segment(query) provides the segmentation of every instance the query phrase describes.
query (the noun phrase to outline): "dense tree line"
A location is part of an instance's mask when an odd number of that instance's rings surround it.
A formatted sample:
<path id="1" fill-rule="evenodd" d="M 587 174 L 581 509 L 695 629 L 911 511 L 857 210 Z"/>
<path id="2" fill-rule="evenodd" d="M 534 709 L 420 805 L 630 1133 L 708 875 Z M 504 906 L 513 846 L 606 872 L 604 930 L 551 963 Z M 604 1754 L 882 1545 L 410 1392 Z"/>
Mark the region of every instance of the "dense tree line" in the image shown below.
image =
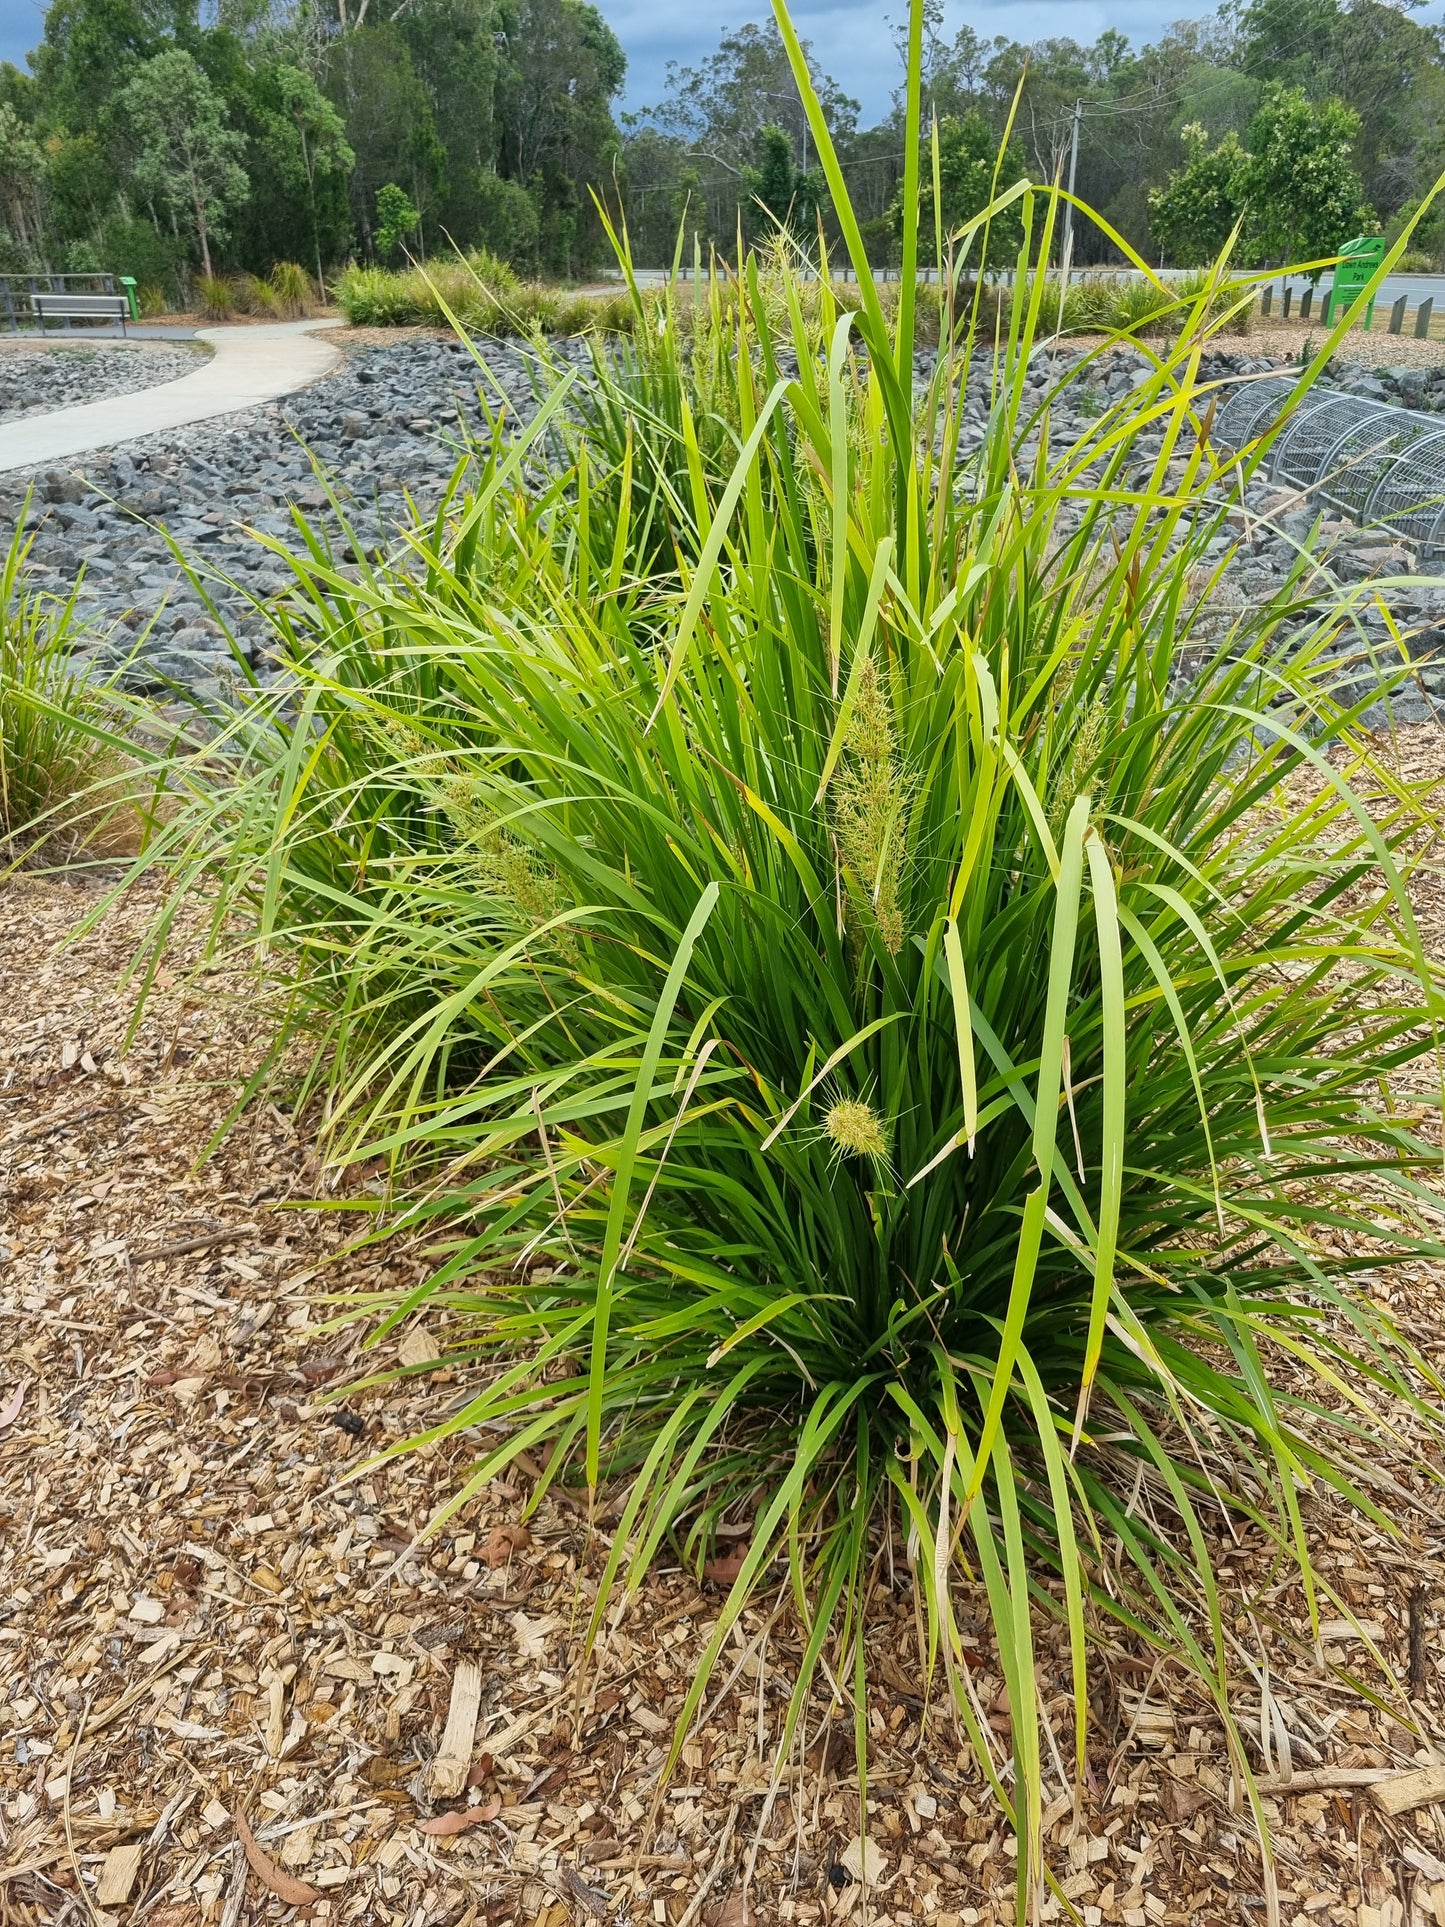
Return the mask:
<path id="1" fill-rule="evenodd" d="M 0 269 L 104 267 L 173 289 L 190 275 L 299 260 L 319 274 L 348 257 L 383 262 L 484 245 L 527 274 L 584 275 L 606 252 L 594 193 L 625 217 L 636 258 L 647 265 L 752 243 L 782 227 L 810 244 L 834 230 L 824 178 L 779 36 L 771 20 L 727 32 L 709 58 L 670 69 L 665 99 L 639 113 L 617 114 L 626 65 L 618 40 L 592 0 L 205 0 L 67 0 L 52 0 L 28 72 L 0 65 Z M 941 0 L 930 0 L 925 31 L 925 121 L 937 127 L 941 205 L 934 210 L 931 157 L 924 159 L 925 229 L 955 227 L 1014 179 L 1053 180 L 1063 171 L 1078 109 L 1077 192 L 1103 219 L 1077 224 L 1073 258 L 1084 264 L 1118 258 L 1117 235 L 1152 259 L 1205 260 L 1238 223 L 1244 260 L 1326 253 L 1354 231 L 1399 232 L 1445 169 L 1445 60 L 1440 32 L 1388 0 L 1236 0 L 1136 51 L 1120 33 L 1024 44 L 945 25 Z M 871 127 L 810 50 L 816 88 L 869 244 L 882 263 L 896 250 L 904 156 L 904 102 Z M 1429 210 L 1415 244 L 1437 266 L 1445 252 L 1445 215 Z M 997 253 L 1017 243 L 1017 207 L 994 236 Z"/>
<path id="2" fill-rule="evenodd" d="M 612 108 L 626 71 L 622 48 L 591 0 L 327 0 L 327 4 L 226 0 L 201 10 L 200 0 L 53 0 L 28 73 L 0 65 L 0 270 L 109 268 L 174 292 L 190 274 L 298 260 L 319 273 L 341 260 L 485 245 L 524 271 L 564 276 L 586 270 L 602 241 L 588 189 L 614 174 L 620 146 Z"/>
<path id="3" fill-rule="evenodd" d="M 945 222 L 966 218 L 980 203 L 1007 133 L 998 179 L 1052 180 L 1065 172 L 1076 104 L 1080 107 L 1077 192 L 1107 225 L 1078 224 L 1073 257 L 1085 264 L 1121 259 L 1109 228 L 1150 259 L 1184 263 L 1205 257 L 1242 221 L 1241 258 L 1259 263 L 1323 251 L 1360 230 L 1398 233 L 1445 169 L 1445 56 L 1441 32 L 1388 0 L 1230 0 L 1211 18 L 1178 24 L 1154 44 L 1135 51 L 1123 35 L 1108 30 L 1094 42 L 986 40 L 967 24 L 947 32 L 940 0 L 930 0 L 925 33 L 925 120 L 938 119 Z M 624 124 L 623 164 L 632 229 L 647 259 L 662 258 L 685 208 L 704 239 L 723 244 L 766 223 L 749 178 L 772 123 L 788 135 L 793 161 L 805 174 L 812 163 L 781 43 L 771 25 L 725 36 L 717 53 L 698 66 L 673 68 L 666 100 Z M 820 71 L 820 91 L 854 202 L 880 262 L 894 247 L 904 148 L 903 101 L 877 127 L 859 128 L 857 107 Z M 1414 239 L 1436 266 L 1445 254 L 1445 216 L 1432 211 Z M 1208 213 L 1193 205 L 1208 197 L 1212 181 L 1218 204 Z M 810 191 L 796 205 L 807 218 L 817 196 Z M 931 166 L 925 157 L 924 190 L 931 202 Z"/>

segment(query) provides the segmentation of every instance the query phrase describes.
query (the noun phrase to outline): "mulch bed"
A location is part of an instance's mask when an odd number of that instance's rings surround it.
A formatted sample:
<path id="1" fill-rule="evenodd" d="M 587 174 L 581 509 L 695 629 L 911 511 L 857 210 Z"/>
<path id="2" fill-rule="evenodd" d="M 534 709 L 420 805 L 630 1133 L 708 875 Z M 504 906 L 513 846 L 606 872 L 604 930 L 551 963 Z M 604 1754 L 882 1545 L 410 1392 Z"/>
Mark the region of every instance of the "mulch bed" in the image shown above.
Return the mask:
<path id="1" fill-rule="evenodd" d="M 562 1495 L 528 1512 L 529 1476 L 496 1482 L 428 1540 L 417 1538 L 467 1466 L 461 1441 L 337 1484 L 465 1394 L 445 1373 L 354 1392 L 364 1328 L 328 1326 L 327 1292 L 392 1290 L 424 1274 L 424 1257 L 396 1244 L 358 1248 L 374 1199 L 334 1190 L 277 1091 L 254 1100 L 208 1161 L 202 1157 L 262 1044 L 243 980 L 193 976 L 178 953 L 127 1050 L 131 1000 L 117 981 L 155 901 L 138 895 L 70 944 L 96 886 L 16 875 L 0 893 L 0 1614 L 0 1923 L 176 1927 L 296 1918 L 439 1927 L 834 1921 L 990 1927 L 1013 1920 L 1013 1843 L 940 1689 L 925 1682 L 906 1574 L 873 1592 L 866 1845 L 850 1715 L 820 1691 L 784 1774 L 772 1767 L 800 1637 L 787 1601 L 766 1597 L 742 1619 L 671 1781 L 659 1786 L 674 1718 L 724 1593 L 663 1558 L 586 1665 L 580 1653 L 608 1535 Z M 1405 1811 L 1387 1814 L 1371 1778 L 1445 1762 L 1445 1707 L 1438 1631 L 1445 1608 L 1444 1530 L 1408 1430 L 1383 1470 L 1422 1501 L 1396 1541 L 1310 1501 L 1318 1565 L 1396 1671 L 1399 1692 L 1342 1619 L 1310 1646 L 1299 1591 L 1248 1542 L 1218 1548 L 1244 1724 L 1266 1732 L 1274 1827 L 1281 1921 L 1390 1927 L 1445 1918 L 1444 1778 L 1398 1784 Z M 1261 1855 L 1205 1695 L 1183 1673 L 1116 1639 L 1097 1655 L 1088 1799 L 1076 1814 L 1050 1767 L 1049 1857 L 1087 1927 L 1268 1919 Z M 1392 1285 L 1396 1312 L 1438 1358 L 1441 1279 L 1419 1266 Z M 1063 1756 L 1070 1747 L 1066 1665 L 1045 1629 L 1039 1690 Z M 969 1684 L 996 1734 L 1008 1713 L 978 1606 Z M 392 1340 L 380 1362 L 434 1358 L 435 1324 Z M 1412 767 L 1445 769 L 1439 732 L 1406 739 Z M 1421 904 L 1431 942 L 1444 941 L 1435 902 Z"/>

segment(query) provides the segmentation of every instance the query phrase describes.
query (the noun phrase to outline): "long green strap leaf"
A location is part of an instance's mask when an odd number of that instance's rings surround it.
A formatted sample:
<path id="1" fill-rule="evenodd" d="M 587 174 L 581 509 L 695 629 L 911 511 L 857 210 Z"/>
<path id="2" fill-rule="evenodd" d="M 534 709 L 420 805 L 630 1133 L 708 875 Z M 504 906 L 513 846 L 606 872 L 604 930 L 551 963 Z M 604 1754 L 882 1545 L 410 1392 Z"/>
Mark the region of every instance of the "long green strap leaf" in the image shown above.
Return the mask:
<path id="1" fill-rule="evenodd" d="M 773 415 L 787 391 L 788 383 L 780 379 L 770 392 L 736 462 L 704 541 L 671 651 L 663 684 L 648 722 L 649 731 L 671 695 L 683 667 L 691 640 L 711 588 L 733 516 L 747 484 L 748 476 Z"/>
<path id="2" fill-rule="evenodd" d="M 590 1362 L 586 1470 L 589 1489 L 596 1486 L 600 1453 L 601 1422 L 605 1393 L 608 1338 L 617 1262 L 622 1245 L 631 1185 L 647 1109 L 672 1016 L 698 940 L 721 894 L 717 881 L 707 884 L 684 931 L 658 1001 L 645 1046 L 617 1158 L 600 1263 Z"/>
<path id="3" fill-rule="evenodd" d="M 1102 1347 L 1105 1321 L 1114 1286 L 1114 1263 L 1120 1218 L 1126 1122 L 1126 1068 L 1125 997 L 1117 895 L 1109 854 L 1096 830 L 1091 827 L 1085 841 L 1094 901 L 1103 1012 L 1102 1137 L 1100 1148 L 1100 1190 L 1090 1321 L 1073 1438 L 1076 1449 Z"/>
<path id="4" fill-rule="evenodd" d="M 1065 1025 L 1072 977 L 1084 862 L 1083 844 L 1090 803 L 1086 793 L 1075 799 L 1065 826 L 1058 881 L 1046 1008 L 1037 1084 L 1032 1145 L 1040 1183 L 1025 1201 L 1003 1332 L 966 1501 L 970 1506 L 982 1487 L 993 1448 L 999 1436 L 1030 1300 L 1044 1226 L 1054 1158 L 1063 1071 Z"/>

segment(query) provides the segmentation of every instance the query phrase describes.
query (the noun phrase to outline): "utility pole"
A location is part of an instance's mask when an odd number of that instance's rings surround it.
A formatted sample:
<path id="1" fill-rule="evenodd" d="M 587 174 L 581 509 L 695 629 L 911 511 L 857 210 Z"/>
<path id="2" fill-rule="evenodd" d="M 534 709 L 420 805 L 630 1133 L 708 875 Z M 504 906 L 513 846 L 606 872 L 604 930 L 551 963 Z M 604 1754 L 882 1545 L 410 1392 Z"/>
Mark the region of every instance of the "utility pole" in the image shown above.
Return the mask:
<path id="1" fill-rule="evenodd" d="M 1073 239 L 1073 198 L 1065 202 L 1060 294 L 1057 333 L 1062 331 L 1070 271 Z M 1073 112 L 1068 181 L 1068 193 L 1072 198 L 1075 188 L 1080 129 L 1083 109 L 1082 99 L 1076 99 Z"/>

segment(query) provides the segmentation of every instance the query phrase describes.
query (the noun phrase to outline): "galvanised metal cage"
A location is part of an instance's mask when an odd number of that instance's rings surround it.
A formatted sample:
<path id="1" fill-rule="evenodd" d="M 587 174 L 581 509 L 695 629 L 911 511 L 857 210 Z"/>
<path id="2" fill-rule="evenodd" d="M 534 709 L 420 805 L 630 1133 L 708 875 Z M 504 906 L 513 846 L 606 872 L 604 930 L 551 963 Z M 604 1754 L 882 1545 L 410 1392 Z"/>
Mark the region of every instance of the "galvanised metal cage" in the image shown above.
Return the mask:
<path id="1" fill-rule="evenodd" d="M 1216 440 L 1231 450 L 1239 451 L 1265 431 L 1273 422 L 1293 391 L 1293 383 L 1283 379 L 1244 382 L 1231 392 L 1217 415 L 1214 431 Z"/>
<path id="2" fill-rule="evenodd" d="M 1423 554 L 1445 553 L 1445 417 L 1405 409 L 1370 399 L 1317 389 L 1300 400 L 1265 455 L 1263 471 L 1271 481 L 1300 490 L 1303 506 L 1326 503 L 1362 524 L 1383 527 L 1418 544 Z M 1238 452 L 1272 428 L 1295 389 L 1288 380 L 1272 378 L 1236 387 L 1217 415 L 1214 434 L 1219 445 Z"/>

